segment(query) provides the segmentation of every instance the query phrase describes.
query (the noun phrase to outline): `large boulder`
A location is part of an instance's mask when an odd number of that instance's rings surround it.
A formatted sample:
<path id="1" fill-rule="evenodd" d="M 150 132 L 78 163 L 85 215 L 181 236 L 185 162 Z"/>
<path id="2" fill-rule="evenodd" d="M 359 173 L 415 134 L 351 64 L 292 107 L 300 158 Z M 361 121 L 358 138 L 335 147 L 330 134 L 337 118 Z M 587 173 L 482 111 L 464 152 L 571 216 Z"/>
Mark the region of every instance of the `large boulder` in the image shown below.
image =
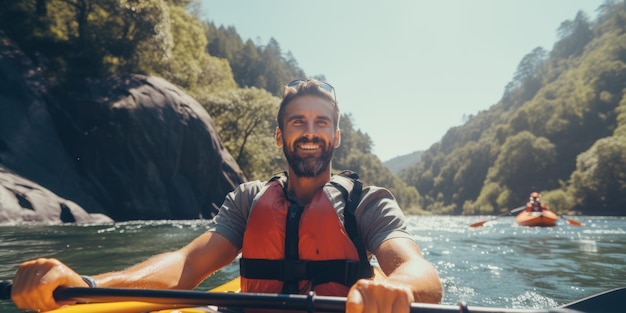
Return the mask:
<path id="1" fill-rule="evenodd" d="M 70 152 L 85 180 L 87 189 L 107 210 L 107 214 L 117 220 L 140 219 L 191 219 L 211 216 L 221 204 L 225 195 L 244 180 L 242 172 L 221 141 L 210 116 L 202 106 L 180 89 L 163 79 L 138 75 L 131 75 L 123 78 L 116 77 L 101 81 L 88 81 L 79 92 L 75 92 L 63 100 L 65 111 L 60 117 L 61 125 L 72 125 L 64 130 Z"/>
<path id="2" fill-rule="evenodd" d="M 105 221 L 103 214 L 117 221 L 143 219 L 191 219 L 209 217 L 214 214 L 228 192 L 244 181 L 245 177 L 232 157 L 225 149 L 207 112 L 193 99 L 180 89 L 160 78 L 137 75 L 114 77 L 101 81 L 86 81 L 74 91 L 54 96 L 47 90 L 42 71 L 7 38 L 0 32 L 0 169 L 0 223 L 33 222 L 71 222 L 68 212 L 79 222 Z"/>

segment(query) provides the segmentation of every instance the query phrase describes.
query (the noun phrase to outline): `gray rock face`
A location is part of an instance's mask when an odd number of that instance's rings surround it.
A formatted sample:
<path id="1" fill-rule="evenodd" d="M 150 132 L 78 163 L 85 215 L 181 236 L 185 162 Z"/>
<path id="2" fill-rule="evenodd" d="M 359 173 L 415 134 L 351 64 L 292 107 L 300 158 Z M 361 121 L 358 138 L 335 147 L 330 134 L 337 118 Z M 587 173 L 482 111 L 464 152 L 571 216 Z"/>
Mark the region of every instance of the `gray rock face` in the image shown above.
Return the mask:
<path id="1" fill-rule="evenodd" d="M 194 100 L 177 87 L 160 78 L 137 75 L 110 78 L 104 81 L 87 81 L 73 92 L 60 97 L 51 95 L 46 89 L 46 83 L 39 70 L 9 39 L 0 33 L 0 185 L 0 223 L 39 222 L 54 223 L 69 222 L 90 222 L 106 220 L 105 215 L 117 221 L 140 219 L 192 219 L 211 216 L 223 201 L 225 195 L 246 179 L 237 164 L 224 147 L 207 112 Z"/>
<path id="2" fill-rule="evenodd" d="M 5 224 L 19 224 L 28 223 L 47 224 L 70 223 L 110 223 L 114 221 L 104 214 L 89 214 L 74 202 L 61 198 L 47 189 L 31 181 L 0 168 L 0 225 Z"/>

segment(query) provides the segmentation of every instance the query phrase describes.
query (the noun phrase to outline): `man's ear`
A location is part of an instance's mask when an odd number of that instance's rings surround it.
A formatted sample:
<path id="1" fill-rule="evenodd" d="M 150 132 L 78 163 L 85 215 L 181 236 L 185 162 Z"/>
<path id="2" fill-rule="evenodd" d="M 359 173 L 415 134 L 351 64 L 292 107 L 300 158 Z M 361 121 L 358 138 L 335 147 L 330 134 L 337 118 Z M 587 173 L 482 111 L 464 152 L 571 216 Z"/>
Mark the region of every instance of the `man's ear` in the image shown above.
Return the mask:
<path id="1" fill-rule="evenodd" d="M 282 131 L 277 126 L 275 133 L 275 142 L 277 147 L 282 147 L 283 145 Z"/>
<path id="2" fill-rule="evenodd" d="M 335 141 L 334 148 L 338 148 L 340 146 L 341 140 L 341 133 L 340 129 L 337 129 L 335 135 Z"/>

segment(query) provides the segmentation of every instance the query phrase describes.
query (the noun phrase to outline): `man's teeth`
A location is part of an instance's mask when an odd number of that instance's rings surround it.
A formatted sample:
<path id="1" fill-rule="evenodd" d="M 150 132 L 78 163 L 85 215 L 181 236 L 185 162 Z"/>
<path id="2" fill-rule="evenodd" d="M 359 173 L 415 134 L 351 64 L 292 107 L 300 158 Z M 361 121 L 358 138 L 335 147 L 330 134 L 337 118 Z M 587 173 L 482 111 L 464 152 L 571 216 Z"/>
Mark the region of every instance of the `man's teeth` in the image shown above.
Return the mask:
<path id="1" fill-rule="evenodd" d="M 319 145 L 313 144 L 302 144 L 301 146 L 300 144 L 300 149 L 307 150 L 314 150 L 319 148 Z"/>

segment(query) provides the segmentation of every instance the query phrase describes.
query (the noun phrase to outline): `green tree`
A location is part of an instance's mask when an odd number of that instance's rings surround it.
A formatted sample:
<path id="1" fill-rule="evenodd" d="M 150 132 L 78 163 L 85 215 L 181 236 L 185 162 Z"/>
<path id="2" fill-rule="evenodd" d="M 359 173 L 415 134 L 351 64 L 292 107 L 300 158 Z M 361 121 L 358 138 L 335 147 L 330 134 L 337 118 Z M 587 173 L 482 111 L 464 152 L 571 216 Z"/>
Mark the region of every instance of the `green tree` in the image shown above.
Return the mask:
<path id="1" fill-rule="evenodd" d="M 524 102 L 531 99 L 537 92 L 541 86 L 544 63 L 547 58 L 547 51 L 541 47 L 536 47 L 529 54 L 525 55 L 518 65 L 513 81 L 506 85 L 505 89 L 504 98 L 508 101 Z M 510 99 L 514 97 L 519 99 L 514 100 Z"/>
<path id="2" fill-rule="evenodd" d="M 555 44 L 551 53 L 553 58 L 566 59 L 574 56 L 578 56 L 582 54 L 585 47 L 591 40 L 593 37 L 593 33 L 587 15 L 580 10 L 573 21 L 569 20 L 562 22 L 557 31 L 559 41 Z"/>
<path id="3" fill-rule="evenodd" d="M 571 184 L 572 192 L 580 206 L 590 211 L 594 211 L 598 214 L 607 214 L 611 215 L 623 210 L 626 205 L 626 199 L 623 194 L 626 194 L 626 137 L 622 136 L 615 136 L 599 140 L 587 151 L 579 155 L 577 159 L 577 166 L 571 177 Z"/>
<path id="4" fill-rule="evenodd" d="M 233 26 L 216 28 L 213 23 L 208 23 L 206 26 L 206 32 L 205 32 L 208 42 L 206 49 L 209 53 L 211 55 L 229 60 L 236 60 L 236 56 L 243 48 L 244 44 L 241 38 Z"/>
<path id="5" fill-rule="evenodd" d="M 174 40 L 174 47 L 172 51 L 172 57 L 164 62 L 149 64 L 150 73 L 161 76 L 187 90 L 193 97 L 202 98 L 205 94 L 235 88 L 236 86 L 230 67 L 227 61 L 208 55 L 205 50 L 207 43 L 205 35 L 204 25 L 196 19 L 182 7 L 176 7 L 171 10 L 172 23 L 171 27 Z"/>
<path id="6" fill-rule="evenodd" d="M 261 57 L 257 48 L 250 39 L 248 40 L 241 51 L 236 55 L 236 61 L 233 65 L 233 73 L 238 83 L 241 87 L 248 87 L 257 86 L 257 81 L 260 76 L 262 76 L 261 65 L 262 64 Z"/>
<path id="7" fill-rule="evenodd" d="M 253 87 L 252 88 L 234 89 L 215 93 L 201 101 L 211 116 L 225 146 L 237 162 L 248 179 L 268 179 L 272 174 L 285 169 L 281 150 L 275 145 L 274 134 L 276 126 L 275 119 L 279 100 L 266 91 Z"/>
<path id="8" fill-rule="evenodd" d="M 617 117 L 616 118 L 617 126 L 614 133 L 615 136 L 619 136 L 626 137 L 626 90 L 622 94 L 622 98 L 616 110 Z"/>
<path id="9" fill-rule="evenodd" d="M 308 78 L 303 70 L 299 68 L 297 60 L 290 51 L 284 53 L 276 39 L 271 38 L 266 45 L 256 46 L 249 38 L 244 44 L 234 27 L 216 27 L 211 23 L 206 24 L 206 37 L 208 41 L 207 50 L 211 55 L 226 59 L 230 62 L 234 78 L 240 87 L 257 87 L 267 90 L 276 96 L 281 97 L 283 92 L 284 85 L 289 81 L 298 78 Z"/>
<path id="10" fill-rule="evenodd" d="M 536 137 L 528 131 L 524 131 L 507 139 L 503 146 L 493 166 L 489 170 L 486 181 L 488 183 L 493 182 L 503 186 L 508 186 L 512 193 L 512 198 L 506 203 L 501 203 L 501 205 L 513 205 L 523 202 L 528 194 L 533 191 L 549 189 L 552 184 L 551 179 L 551 167 L 555 166 L 556 158 L 555 145 L 545 138 L 540 137 Z"/>

